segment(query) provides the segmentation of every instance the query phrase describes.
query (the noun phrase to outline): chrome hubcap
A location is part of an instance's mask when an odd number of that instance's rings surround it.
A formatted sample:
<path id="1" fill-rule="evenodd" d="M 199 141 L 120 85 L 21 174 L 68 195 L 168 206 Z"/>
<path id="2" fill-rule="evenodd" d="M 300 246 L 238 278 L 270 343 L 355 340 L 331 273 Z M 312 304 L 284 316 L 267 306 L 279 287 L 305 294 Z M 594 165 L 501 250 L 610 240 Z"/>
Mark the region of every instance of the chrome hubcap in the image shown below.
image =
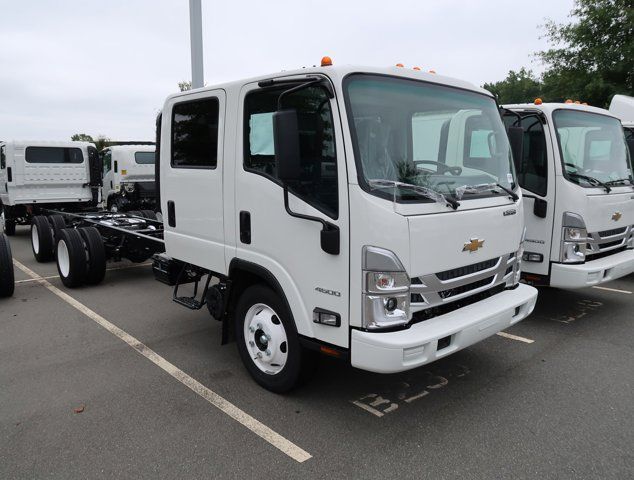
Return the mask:
<path id="1" fill-rule="evenodd" d="M 255 304 L 247 312 L 244 324 L 244 337 L 247 349 L 255 365 L 266 374 L 274 375 L 280 372 L 285 366 L 288 355 L 288 345 L 287 336 L 283 324 L 273 309 L 264 304 Z"/>

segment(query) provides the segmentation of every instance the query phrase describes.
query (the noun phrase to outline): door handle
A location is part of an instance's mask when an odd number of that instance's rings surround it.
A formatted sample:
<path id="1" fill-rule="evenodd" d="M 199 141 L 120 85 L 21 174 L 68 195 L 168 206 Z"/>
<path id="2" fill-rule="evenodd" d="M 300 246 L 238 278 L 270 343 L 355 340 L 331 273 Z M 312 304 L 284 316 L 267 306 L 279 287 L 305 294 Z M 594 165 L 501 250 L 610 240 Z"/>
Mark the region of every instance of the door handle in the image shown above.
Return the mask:
<path id="1" fill-rule="evenodd" d="M 246 211 L 241 211 L 239 215 L 240 233 L 240 241 L 245 244 L 251 244 L 251 225 L 250 212 Z"/>
<path id="2" fill-rule="evenodd" d="M 175 206 L 174 201 L 169 200 L 167 204 L 168 210 L 168 225 L 171 227 L 176 227 L 175 210 Z"/>

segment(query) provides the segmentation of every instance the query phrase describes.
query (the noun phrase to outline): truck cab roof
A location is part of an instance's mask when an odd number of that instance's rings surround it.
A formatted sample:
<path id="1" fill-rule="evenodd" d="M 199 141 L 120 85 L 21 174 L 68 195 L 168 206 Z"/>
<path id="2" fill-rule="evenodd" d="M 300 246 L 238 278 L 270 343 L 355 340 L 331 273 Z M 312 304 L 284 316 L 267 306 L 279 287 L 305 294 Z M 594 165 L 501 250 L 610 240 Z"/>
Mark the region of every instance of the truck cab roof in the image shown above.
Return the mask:
<path id="1" fill-rule="evenodd" d="M 614 115 L 607 110 L 589 105 L 570 103 L 561 103 L 552 102 L 548 103 L 543 103 L 539 104 L 533 103 L 509 104 L 502 105 L 503 108 L 513 110 L 538 110 L 551 115 L 554 111 L 564 109 L 574 110 L 605 115 L 614 117 Z"/>
<path id="2" fill-rule="evenodd" d="M 81 141 L 60 141 L 38 140 L 8 140 L 6 141 L 1 141 L 0 144 L 10 144 L 15 147 L 21 148 L 22 147 L 34 146 L 47 147 L 82 147 L 95 146 L 94 143 Z"/>
<path id="3" fill-rule="evenodd" d="M 471 83 L 455 78 L 405 67 L 378 67 L 350 65 L 333 66 L 320 67 L 316 66 L 268 74 L 204 87 L 177 93 L 169 96 L 167 100 L 189 95 L 189 94 L 220 89 L 229 90 L 239 88 L 244 85 L 270 79 L 277 79 L 288 77 L 306 76 L 319 74 L 327 76 L 333 80 L 341 81 L 348 75 L 357 73 L 390 76 L 394 76 L 433 83 L 472 91 L 492 97 L 490 92 Z"/>

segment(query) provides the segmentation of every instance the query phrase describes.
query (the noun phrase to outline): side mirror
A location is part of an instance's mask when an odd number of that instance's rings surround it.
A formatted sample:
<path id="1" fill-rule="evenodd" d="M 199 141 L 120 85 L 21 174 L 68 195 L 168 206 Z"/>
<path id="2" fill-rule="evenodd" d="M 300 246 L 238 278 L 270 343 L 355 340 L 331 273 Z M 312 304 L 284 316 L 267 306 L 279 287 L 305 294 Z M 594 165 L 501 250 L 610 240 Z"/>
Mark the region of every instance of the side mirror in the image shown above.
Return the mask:
<path id="1" fill-rule="evenodd" d="M 627 140 L 627 145 L 629 149 L 630 153 L 630 157 L 634 163 L 634 138 L 631 138 Z"/>
<path id="2" fill-rule="evenodd" d="M 534 215 L 540 218 L 546 218 L 547 214 L 547 201 L 540 198 L 535 198 L 534 201 L 534 207 L 533 211 Z"/>
<path id="3" fill-rule="evenodd" d="M 523 155 L 524 129 L 521 127 L 509 127 L 507 131 L 510 145 L 516 170 L 517 171 L 519 170 L 519 166 Z"/>
<path id="4" fill-rule="evenodd" d="M 273 130 L 275 157 L 277 176 L 284 184 L 299 180 L 301 175 L 298 120 L 297 111 L 294 109 L 284 109 L 276 111 L 273 115 Z"/>

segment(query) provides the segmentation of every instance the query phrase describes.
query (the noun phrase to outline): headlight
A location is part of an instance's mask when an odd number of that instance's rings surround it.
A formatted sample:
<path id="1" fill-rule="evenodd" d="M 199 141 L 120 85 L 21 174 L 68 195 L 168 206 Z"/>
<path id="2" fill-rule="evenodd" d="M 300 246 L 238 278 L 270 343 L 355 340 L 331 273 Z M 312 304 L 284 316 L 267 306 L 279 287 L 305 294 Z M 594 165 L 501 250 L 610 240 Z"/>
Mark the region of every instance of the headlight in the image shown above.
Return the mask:
<path id="1" fill-rule="evenodd" d="M 560 260 L 563 263 L 580 263 L 585 262 L 587 238 L 587 231 L 584 220 L 580 215 L 569 212 L 563 213 L 562 230 L 562 238 Z"/>
<path id="2" fill-rule="evenodd" d="M 410 279 L 398 258 L 393 252 L 376 247 L 365 246 L 363 250 L 364 287 L 363 300 L 363 314 L 362 323 L 364 328 L 371 329 L 378 329 L 404 325 L 410 320 Z"/>
<path id="3" fill-rule="evenodd" d="M 135 188 L 135 187 L 134 183 L 125 183 L 124 186 L 126 192 L 130 193 L 134 192 Z"/>

